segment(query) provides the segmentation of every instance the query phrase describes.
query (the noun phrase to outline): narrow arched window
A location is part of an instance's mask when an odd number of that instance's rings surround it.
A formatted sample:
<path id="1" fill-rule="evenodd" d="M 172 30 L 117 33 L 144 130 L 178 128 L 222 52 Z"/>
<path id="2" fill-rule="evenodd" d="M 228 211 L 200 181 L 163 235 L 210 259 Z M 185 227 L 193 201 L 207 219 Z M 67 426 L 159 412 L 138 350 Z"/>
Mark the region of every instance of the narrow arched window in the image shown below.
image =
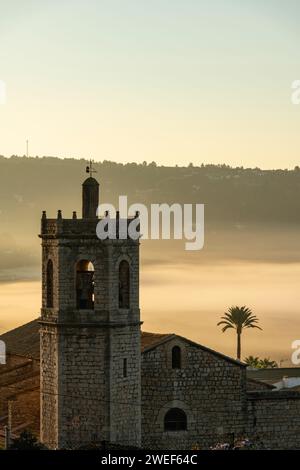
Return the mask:
<path id="1" fill-rule="evenodd" d="M 128 309 L 130 305 L 130 269 L 129 264 L 126 260 L 122 260 L 119 265 L 119 308 L 123 308 Z"/>
<path id="2" fill-rule="evenodd" d="M 172 368 L 175 369 L 181 369 L 181 348 L 178 346 L 174 346 L 172 349 Z"/>
<path id="3" fill-rule="evenodd" d="M 123 361 L 123 377 L 126 378 L 127 376 L 127 358 L 124 358 Z"/>
<path id="4" fill-rule="evenodd" d="M 53 264 L 52 260 L 49 260 L 47 264 L 46 281 L 46 304 L 47 308 L 53 308 Z"/>
<path id="5" fill-rule="evenodd" d="M 77 263 L 76 270 L 76 301 L 78 309 L 94 309 L 94 267 L 92 263 L 88 260 L 82 260 Z"/>
<path id="6" fill-rule="evenodd" d="M 187 417 L 185 413 L 182 409 L 176 408 L 171 408 L 166 414 L 164 420 L 164 430 L 167 431 L 182 431 L 187 430 Z"/>

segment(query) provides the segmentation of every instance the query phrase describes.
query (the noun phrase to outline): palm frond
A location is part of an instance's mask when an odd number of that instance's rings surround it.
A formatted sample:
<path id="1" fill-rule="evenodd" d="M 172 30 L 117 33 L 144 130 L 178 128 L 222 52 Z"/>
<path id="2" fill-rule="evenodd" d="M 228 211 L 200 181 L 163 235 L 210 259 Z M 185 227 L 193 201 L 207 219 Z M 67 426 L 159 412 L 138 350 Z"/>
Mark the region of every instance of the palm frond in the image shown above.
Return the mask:
<path id="1" fill-rule="evenodd" d="M 222 321 L 218 322 L 218 326 L 228 324 L 232 328 L 236 328 L 237 332 L 241 333 L 243 329 L 250 328 L 256 328 L 262 330 L 262 328 L 256 324 L 259 322 L 258 317 L 252 313 L 251 309 L 245 306 L 240 307 L 236 306 L 232 306 L 224 314 L 221 318 Z"/>

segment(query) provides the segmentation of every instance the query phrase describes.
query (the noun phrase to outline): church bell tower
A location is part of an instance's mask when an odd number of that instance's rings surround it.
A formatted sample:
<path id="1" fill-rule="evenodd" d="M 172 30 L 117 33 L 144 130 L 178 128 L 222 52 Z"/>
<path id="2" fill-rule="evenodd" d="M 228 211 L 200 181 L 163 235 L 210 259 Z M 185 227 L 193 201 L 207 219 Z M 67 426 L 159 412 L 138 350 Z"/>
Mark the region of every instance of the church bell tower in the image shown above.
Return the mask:
<path id="1" fill-rule="evenodd" d="M 42 304 L 40 324 L 41 352 L 41 441 L 50 448 L 77 448 L 83 445 L 105 441 L 114 442 L 121 445 L 140 446 L 141 434 L 141 363 L 139 289 L 139 240 L 113 238 L 100 241 L 95 232 L 99 220 L 96 214 L 99 201 L 99 184 L 90 171 L 91 176 L 86 179 L 82 186 L 82 218 L 78 218 L 75 211 L 71 219 L 65 219 L 59 209 L 56 219 L 51 219 L 43 212 L 41 223 L 42 255 Z"/>

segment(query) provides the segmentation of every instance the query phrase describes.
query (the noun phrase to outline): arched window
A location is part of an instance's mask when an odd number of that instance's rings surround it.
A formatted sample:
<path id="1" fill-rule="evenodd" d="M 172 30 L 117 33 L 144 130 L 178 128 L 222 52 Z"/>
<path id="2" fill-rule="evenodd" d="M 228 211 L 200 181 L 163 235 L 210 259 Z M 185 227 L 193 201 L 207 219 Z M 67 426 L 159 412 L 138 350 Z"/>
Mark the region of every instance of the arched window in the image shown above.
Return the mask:
<path id="1" fill-rule="evenodd" d="M 178 346 L 174 346 L 172 349 L 172 368 L 175 369 L 181 369 L 181 348 Z"/>
<path id="2" fill-rule="evenodd" d="M 119 265 L 119 308 L 123 308 L 128 309 L 130 305 L 130 269 L 129 264 L 126 260 L 122 260 Z"/>
<path id="3" fill-rule="evenodd" d="M 127 358 L 124 358 L 123 361 L 123 377 L 126 378 L 127 376 Z"/>
<path id="4" fill-rule="evenodd" d="M 171 408 L 166 414 L 164 420 L 164 430 L 167 431 L 182 431 L 187 430 L 187 417 L 185 413 L 182 409 L 176 408 Z"/>
<path id="5" fill-rule="evenodd" d="M 53 264 L 52 260 L 49 260 L 47 264 L 46 281 L 46 304 L 47 308 L 53 308 Z"/>
<path id="6" fill-rule="evenodd" d="M 94 309 L 94 267 L 92 263 L 88 260 L 82 260 L 77 263 L 76 270 L 76 300 L 78 309 Z"/>

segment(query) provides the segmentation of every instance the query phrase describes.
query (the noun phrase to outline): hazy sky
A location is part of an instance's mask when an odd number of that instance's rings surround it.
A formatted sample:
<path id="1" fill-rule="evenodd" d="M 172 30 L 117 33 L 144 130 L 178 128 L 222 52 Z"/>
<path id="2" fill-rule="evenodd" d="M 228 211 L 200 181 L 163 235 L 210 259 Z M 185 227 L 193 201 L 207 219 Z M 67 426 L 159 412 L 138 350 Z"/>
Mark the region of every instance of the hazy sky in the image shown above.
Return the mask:
<path id="1" fill-rule="evenodd" d="M 30 154 L 84 157 L 122 161 L 156 161 L 163 164 L 217 162 L 248 166 L 273 167 L 292 167 L 299 163 L 300 106 L 291 105 L 291 82 L 300 78 L 299 39 L 300 0 L 185 0 L 20 0 L 0 1 L 0 77 L 7 85 L 7 104 L 0 106 L 0 155 L 24 154 L 26 137 L 30 139 Z"/>

